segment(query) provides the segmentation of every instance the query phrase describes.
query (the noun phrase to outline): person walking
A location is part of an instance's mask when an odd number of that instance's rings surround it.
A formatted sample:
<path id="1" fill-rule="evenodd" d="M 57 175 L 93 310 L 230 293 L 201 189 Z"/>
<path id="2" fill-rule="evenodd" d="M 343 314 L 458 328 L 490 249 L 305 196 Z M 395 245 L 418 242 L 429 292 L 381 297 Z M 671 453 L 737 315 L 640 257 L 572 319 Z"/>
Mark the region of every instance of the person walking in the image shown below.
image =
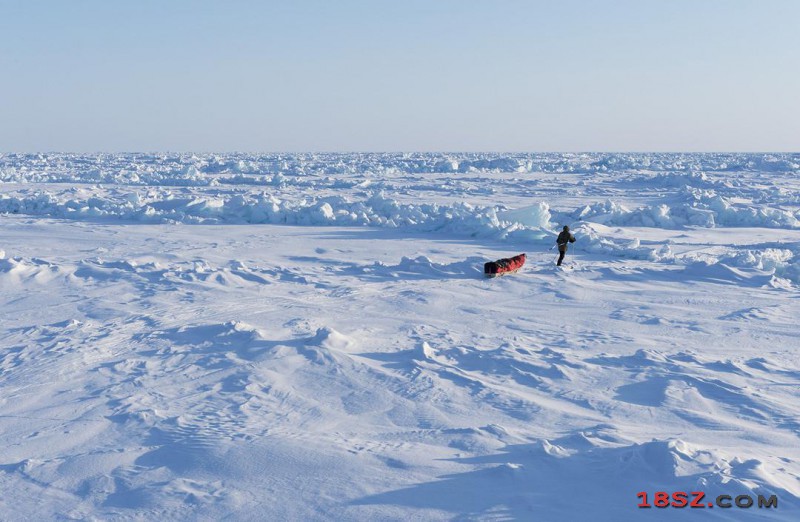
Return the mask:
<path id="1" fill-rule="evenodd" d="M 569 232 L 569 227 L 565 225 L 561 233 L 557 236 L 556 242 L 558 246 L 559 252 L 559 257 L 557 262 L 557 266 L 561 266 L 563 260 L 567 251 L 568 243 L 574 243 L 576 239 L 574 235 Z"/>

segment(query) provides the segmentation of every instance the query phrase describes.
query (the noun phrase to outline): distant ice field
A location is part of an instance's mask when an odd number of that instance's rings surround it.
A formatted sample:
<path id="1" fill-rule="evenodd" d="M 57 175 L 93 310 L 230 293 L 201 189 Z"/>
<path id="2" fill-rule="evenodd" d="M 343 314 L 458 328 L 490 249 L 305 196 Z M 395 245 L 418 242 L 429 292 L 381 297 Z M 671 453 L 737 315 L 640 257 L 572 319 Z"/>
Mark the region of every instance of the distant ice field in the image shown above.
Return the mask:
<path id="1" fill-rule="evenodd" d="M 800 154 L 452 154 L 154 155 L 0 154 L 0 473 L 1 520 L 631 520 L 636 519 L 797 520 L 800 513 L 800 293 Z M 704 492 L 703 508 L 639 508 L 644 491 L 651 506 L 657 492 Z M 485 280 L 483 262 L 526 252 L 528 263 L 515 275 Z M 577 238 L 562 269 L 555 268 L 555 235 L 568 224 Z M 751 508 L 715 504 L 720 495 L 755 501 Z M 778 507 L 758 508 L 758 498 L 777 498 Z"/>

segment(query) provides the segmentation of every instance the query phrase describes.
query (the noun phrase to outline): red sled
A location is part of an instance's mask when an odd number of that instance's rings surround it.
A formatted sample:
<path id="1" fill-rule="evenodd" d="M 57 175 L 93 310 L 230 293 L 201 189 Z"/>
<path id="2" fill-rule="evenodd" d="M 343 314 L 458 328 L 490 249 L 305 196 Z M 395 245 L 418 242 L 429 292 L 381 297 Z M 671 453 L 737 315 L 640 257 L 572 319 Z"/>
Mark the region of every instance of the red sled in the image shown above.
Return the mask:
<path id="1" fill-rule="evenodd" d="M 496 277 L 516 272 L 523 266 L 526 260 L 526 254 L 524 253 L 510 258 L 506 258 L 491 262 L 486 262 L 484 265 L 484 273 L 486 277 Z"/>

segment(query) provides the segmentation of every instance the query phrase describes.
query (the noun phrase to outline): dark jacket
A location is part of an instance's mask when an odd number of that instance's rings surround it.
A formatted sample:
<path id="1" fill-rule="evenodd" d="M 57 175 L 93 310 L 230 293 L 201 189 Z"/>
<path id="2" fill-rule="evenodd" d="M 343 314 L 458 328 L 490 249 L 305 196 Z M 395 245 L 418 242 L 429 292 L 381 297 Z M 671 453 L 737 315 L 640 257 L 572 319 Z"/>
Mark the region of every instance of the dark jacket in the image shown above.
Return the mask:
<path id="1" fill-rule="evenodd" d="M 558 245 L 559 251 L 566 252 L 568 242 L 573 244 L 576 240 L 574 236 L 570 232 L 566 231 L 562 231 L 557 237 L 556 242 Z"/>

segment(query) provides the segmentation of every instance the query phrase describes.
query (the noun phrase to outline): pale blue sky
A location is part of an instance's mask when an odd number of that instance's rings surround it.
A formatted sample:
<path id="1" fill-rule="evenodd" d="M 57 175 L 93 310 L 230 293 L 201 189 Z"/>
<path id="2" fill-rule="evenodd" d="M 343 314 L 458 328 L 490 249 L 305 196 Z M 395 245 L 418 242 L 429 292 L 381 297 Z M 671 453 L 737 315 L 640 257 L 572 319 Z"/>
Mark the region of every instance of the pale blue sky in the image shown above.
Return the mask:
<path id="1" fill-rule="evenodd" d="M 251 0 L 0 0 L 0 151 L 687 151 L 799 151 L 800 139 L 800 0 L 394 0 L 259 1 Z"/>

